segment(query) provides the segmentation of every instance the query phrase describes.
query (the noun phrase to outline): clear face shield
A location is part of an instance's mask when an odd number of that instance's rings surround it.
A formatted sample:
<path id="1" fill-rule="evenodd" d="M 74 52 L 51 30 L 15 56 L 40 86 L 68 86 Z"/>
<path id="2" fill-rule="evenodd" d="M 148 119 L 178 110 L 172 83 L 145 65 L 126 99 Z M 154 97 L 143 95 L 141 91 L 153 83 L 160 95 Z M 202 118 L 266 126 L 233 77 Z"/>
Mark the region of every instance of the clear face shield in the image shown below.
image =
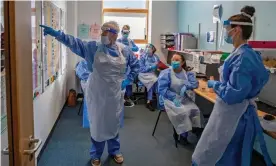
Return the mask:
<path id="1" fill-rule="evenodd" d="M 225 42 L 229 44 L 233 44 L 233 39 L 231 35 L 229 34 L 234 28 L 231 27 L 231 25 L 238 25 L 249 26 L 253 26 L 253 23 L 245 22 L 240 22 L 227 20 L 223 22 L 222 29 L 220 37 L 220 47 L 225 44 Z"/>
<path id="2" fill-rule="evenodd" d="M 101 37 L 101 42 L 106 45 L 110 44 L 112 40 L 113 43 L 114 42 L 116 41 L 118 32 L 117 30 L 109 27 L 106 27 L 102 26 L 101 29 L 102 30 Z"/>
<path id="3" fill-rule="evenodd" d="M 145 52 L 151 55 L 153 54 L 155 48 L 154 47 L 152 44 L 148 44 L 145 49 Z"/>

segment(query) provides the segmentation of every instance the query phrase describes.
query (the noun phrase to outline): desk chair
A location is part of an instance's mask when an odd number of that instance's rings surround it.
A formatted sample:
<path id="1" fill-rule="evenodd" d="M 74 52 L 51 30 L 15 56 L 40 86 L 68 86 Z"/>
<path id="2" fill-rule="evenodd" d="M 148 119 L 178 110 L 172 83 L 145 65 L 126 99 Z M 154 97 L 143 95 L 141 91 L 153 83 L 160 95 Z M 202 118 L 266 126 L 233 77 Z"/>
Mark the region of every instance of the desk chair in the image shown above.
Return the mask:
<path id="1" fill-rule="evenodd" d="M 157 119 L 155 123 L 154 130 L 153 128 L 152 136 L 154 136 L 157 126 L 158 123 L 162 112 L 166 113 L 165 110 L 161 110 L 160 108 L 159 101 L 159 95 L 160 94 L 156 93 L 157 105 L 157 110 L 159 111 Z M 175 128 L 173 126 L 173 135 L 175 143 L 176 148 L 178 148 L 178 142 L 179 136 L 176 132 Z"/>

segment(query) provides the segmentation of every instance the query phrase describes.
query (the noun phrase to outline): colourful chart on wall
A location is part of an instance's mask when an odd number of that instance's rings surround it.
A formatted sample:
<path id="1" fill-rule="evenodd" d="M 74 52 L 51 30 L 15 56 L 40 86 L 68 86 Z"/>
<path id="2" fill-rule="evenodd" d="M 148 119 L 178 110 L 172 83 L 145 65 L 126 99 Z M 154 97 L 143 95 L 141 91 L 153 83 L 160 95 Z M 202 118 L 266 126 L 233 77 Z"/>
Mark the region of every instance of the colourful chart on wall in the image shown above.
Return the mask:
<path id="1" fill-rule="evenodd" d="M 39 26 L 41 23 L 41 2 L 37 1 L 32 1 L 32 14 L 31 18 L 32 22 L 32 62 L 33 82 L 33 98 L 35 98 L 42 93 L 42 66 L 41 47 L 41 30 Z"/>
<path id="2" fill-rule="evenodd" d="M 52 37 L 46 36 L 47 37 L 43 37 L 43 49 L 44 55 L 43 53 L 44 59 L 43 63 L 44 73 L 44 87 L 48 87 L 49 85 L 55 81 L 59 74 L 60 64 L 60 43 Z M 44 25 L 46 25 L 58 30 L 61 29 L 60 22 L 61 21 L 60 16 L 60 11 L 62 10 L 52 3 L 48 1 L 44 1 L 43 4 L 42 20 Z"/>
<path id="3" fill-rule="evenodd" d="M 65 71 L 67 62 L 67 58 L 65 57 L 68 57 L 67 53 L 68 55 L 67 49 L 65 45 L 61 45 L 61 68 L 60 66 L 61 70 L 61 74 L 63 74 Z M 66 33 L 65 24 L 65 13 L 62 9 L 61 11 L 61 32 L 62 30 L 65 34 Z"/>
<path id="4" fill-rule="evenodd" d="M 101 32 L 100 25 L 95 23 L 91 25 L 90 28 L 90 33 L 91 39 L 95 41 L 99 41 L 100 39 Z"/>

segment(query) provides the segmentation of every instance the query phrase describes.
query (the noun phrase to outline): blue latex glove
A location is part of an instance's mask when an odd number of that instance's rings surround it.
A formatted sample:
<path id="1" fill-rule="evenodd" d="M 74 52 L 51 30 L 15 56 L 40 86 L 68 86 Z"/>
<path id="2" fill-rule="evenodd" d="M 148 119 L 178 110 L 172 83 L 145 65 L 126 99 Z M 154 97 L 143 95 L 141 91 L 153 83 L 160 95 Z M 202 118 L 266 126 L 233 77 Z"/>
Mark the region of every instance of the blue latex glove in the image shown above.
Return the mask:
<path id="1" fill-rule="evenodd" d="M 184 85 L 181 90 L 180 92 L 180 96 L 184 97 L 185 95 L 185 93 L 187 89 L 185 85 Z"/>
<path id="2" fill-rule="evenodd" d="M 127 79 L 123 80 L 123 81 L 121 85 L 121 90 L 124 90 L 128 84 L 129 85 L 131 82 L 131 81 Z"/>
<path id="3" fill-rule="evenodd" d="M 174 99 L 173 101 L 175 106 L 178 107 L 182 106 L 181 105 L 181 103 L 178 99 Z"/>
<path id="4" fill-rule="evenodd" d="M 156 64 L 152 66 L 151 65 L 151 70 L 156 70 L 157 69 L 157 65 Z"/>
<path id="5" fill-rule="evenodd" d="M 213 88 L 214 86 L 217 82 L 217 81 L 212 80 L 208 80 L 207 84 L 208 86 L 208 88 Z"/>
<path id="6" fill-rule="evenodd" d="M 57 37 L 61 35 L 61 32 L 59 31 L 57 31 L 52 28 L 45 25 L 41 25 L 39 26 L 45 29 L 43 29 L 44 35 L 44 36 L 49 35 L 55 37 Z"/>

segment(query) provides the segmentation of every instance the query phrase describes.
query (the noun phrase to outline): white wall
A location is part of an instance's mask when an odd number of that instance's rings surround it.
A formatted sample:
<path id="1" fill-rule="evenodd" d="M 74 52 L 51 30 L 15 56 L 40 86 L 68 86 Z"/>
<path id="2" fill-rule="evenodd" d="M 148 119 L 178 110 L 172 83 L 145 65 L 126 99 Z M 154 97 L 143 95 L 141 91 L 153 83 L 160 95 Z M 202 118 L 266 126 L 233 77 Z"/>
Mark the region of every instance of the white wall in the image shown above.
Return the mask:
<path id="1" fill-rule="evenodd" d="M 75 17 L 76 15 L 76 25 L 75 23 L 76 29 L 76 36 L 77 34 L 77 25 L 84 23 L 90 25 L 96 23 L 100 25 L 102 24 L 102 1 L 78 1 L 76 5 L 77 11 Z M 74 56 L 75 58 L 75 62 L 74 60 L 73 65 L 77 65 L 75 64 L 83 58 L 77 57 L 79 56 Z M 79 92 L 80 90 L 80 85 L 78 84 L 76 84 L 76 88 Z"/>
<path id="2" fill-rule="evenodd" d="M 166 62 L 167 56 L 167 52 L 161 49 L 160 42 L 160 36 L 162 33 L 173 32 L 177 32 L 178 28 L 178 14 L 177 9 L 178 11 L 177 5 L 177 1 L 152 1 L 152 8 L 151 29 L 151 42 L 155 45 L 157 49 L 157 53 L 160 57 L 161 61 Z"/>
<path id="3" fill-rule="evenodd" d="M 77 4 L 77 16 L 76 14 L 77 20 L 77 25 L 84 23 L 90 25 L 96 23 L 100 25 L 102 24 L 102 1 L 78 1 Z M 78 57 L 77 58 L 76 60 L 78 61 L 82 58 Z"/>
<path id="4" fill-rule="evenodd" d="M 44 90 L 46 91 L 35 99 L 33 104 L 34 116 L 34 122 L 35 138 L 37 138 L 42 139 L 43 143 L 42 147 L 44 144 L 62 108 L 66 100 L 66 97 L 68 92 L 71 87 L 67 85 L 71 82 L 69 78 L 69 74 L 72 72 L 72 68 L 68 64 L 67 67 L 66 72 L 62 75 L 60 75 L 56 81 L 51 85 Z M 62 1 L 58 1 L 54 2 L 57 6 L 61 8 L 67 13 L 67 6 L 66 2 Z M 36 154 L 36 158 L 40 152 L 41 149 L 39 149 Z M 71 64 L 70 63 L 70 59 L 69 57 L 67 63 Z"/>

